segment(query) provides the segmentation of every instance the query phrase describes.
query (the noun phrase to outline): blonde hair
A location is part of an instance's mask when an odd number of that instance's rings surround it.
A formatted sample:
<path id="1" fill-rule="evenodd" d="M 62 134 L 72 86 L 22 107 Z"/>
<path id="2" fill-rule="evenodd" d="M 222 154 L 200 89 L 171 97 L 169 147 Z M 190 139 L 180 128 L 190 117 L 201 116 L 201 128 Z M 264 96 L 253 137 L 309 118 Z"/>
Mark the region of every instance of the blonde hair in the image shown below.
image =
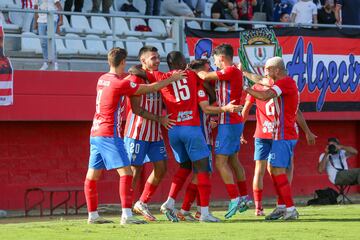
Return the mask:
<path id="1" fill-rule="evenodd" d="M 286 72 L 286 70 L 284 62 L 282 58 L 280 57 L 271 57 L 273 58 L 269 58 L 266 62 L 265 67 L 273 67 L 278 68 L 283 71 Z"/>

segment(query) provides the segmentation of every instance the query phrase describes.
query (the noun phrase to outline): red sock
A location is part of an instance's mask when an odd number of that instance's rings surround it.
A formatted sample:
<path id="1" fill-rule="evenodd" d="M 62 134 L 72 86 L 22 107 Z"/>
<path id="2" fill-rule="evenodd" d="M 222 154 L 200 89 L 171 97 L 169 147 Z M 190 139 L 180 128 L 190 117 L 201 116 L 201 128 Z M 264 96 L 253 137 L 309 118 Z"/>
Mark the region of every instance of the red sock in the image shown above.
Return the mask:
<path id="1" fill-rule="evenodd" d="M 238 181 L 237 184 L 239 190 L 240 196 L 244 196 L 248 195 L 246 181 Z"/>
<path id="2" fill-rule="evenodd" d="M 190 211 L 191 206 L 195 199 L 197 195 L 198 189 L 197 185 L 190 182 L 186 190 L 186 191 L 183 202 L 181 209 L 185 210 L 186 211 Z"/>
<path id="3" fill-rule="evenodd" d="M 262 206 L 262 196 L 263 190 L 261 189 L 253 189 L 253 193 L 255 204 L 256 209 L 260 209 L 264 208 Z"/>
<path id="4" fill-rule="evenodd" d="M 198 180 L 198 188 L 200 200 L 200 205 L 201 207 L 205 207 L 209 206 L 210 196 L 211 190 L 211 186 L 209 173 L 205 172 L 202 172 L 197 174 Z"/>
<path id="5" fill-rule="evenodd" d="M 181 189 L 187 178 L 191 172 L 191 169 L 181 168 L 179 168 L 175 175 L 174 175 L 171 186 L 169 194 L 169 197 L 176 199 L 177 195 Z"/>
<path id="6" fill-rule="evenodd" d="M 97 211 L 98 203 L 97 180 L 93 180 L 85 179 L 84 188 L 85 197 L 87 205 L 88 212 L 92 212 Z"/>
<path id="7" fill-rule="evenodd" d="M 147 181 L 144 187 L 144 189 L 140 198 L 140 201 L 144 203 L 147 203 L 151 198 L 156 190 L 158 186 L 156 185 L 154 185 L 148 182 Z"/>
<path id="8" fill-rule="evenodd" d="M 197 206 L 200 207 L 201 206 L 200 199 L 200 195 L 198 189 L 197 192 L 196 198 L 197 202 Z"/>
<path id="9" fill-rule="evenodd" d="M 236 184 L 225 184 L 226 188 L 226 189 L 230 198 L 231 199 L 235 199 L 235 198 L 239 197 L 239 192 L 237 187 Z"/>
<path id="10" fill-rule="evenodd" d="M 292 197 L 290 185 L 287 178 L 286 174 L 282 174 L 274 177 L 277 185 L 277 187 L 279 194 L 283 200 L 287 208 L 289 207 L 293 207 L 294 205 Z"/>
<path id="11" fill-rule="evenodd" d="M 277 186 L 276 177 L 273 175 L 271 175 L 273 182 L 274 187 L 277 195 L 277 205 L 285 205 L 285 203 L 279 191 Z"/>
<path id="12" fill-rule="evenodd" d="M 120 177 L 119 187 L 119 191 L 121 203 L 122 208 L 132 208 L 133 200 L 133 195 L 132 182 L 133 176 L 129 175 L 125 175 Z"/>

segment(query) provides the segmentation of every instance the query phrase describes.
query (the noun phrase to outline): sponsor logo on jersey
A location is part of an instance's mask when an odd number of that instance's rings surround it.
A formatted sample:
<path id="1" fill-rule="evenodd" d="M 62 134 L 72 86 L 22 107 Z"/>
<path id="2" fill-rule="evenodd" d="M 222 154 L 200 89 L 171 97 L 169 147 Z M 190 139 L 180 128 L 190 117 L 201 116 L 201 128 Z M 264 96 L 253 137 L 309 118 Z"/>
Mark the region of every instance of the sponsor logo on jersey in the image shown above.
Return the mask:
<path id="1" fill-rule="evenodd" d="M 198 92 L 198 96 L 201 97 L 205 97 L 205 92 L 203 90 L 199 90 Z"/>
<path id="2" fill-rule="evenodd" d="M 177 122 L 181 122 L 193 119 L 193 115 L 192 117 L 193 111 L 182 111 L 184 112 L 179 112 L 177 118 Z"/>

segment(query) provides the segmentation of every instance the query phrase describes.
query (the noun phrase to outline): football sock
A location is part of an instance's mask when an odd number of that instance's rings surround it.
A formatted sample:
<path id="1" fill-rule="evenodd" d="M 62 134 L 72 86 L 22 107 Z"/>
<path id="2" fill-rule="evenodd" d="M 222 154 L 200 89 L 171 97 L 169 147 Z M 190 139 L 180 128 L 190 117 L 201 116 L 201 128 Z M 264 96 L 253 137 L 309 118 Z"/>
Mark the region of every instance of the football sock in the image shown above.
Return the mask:
<path id="1" fill-rule="evenodd" d="M 239 194 L 238 189 L 236 185 L 237 184 L 225 184 L 226 188 L 227 191 L 230 198 L 231 199 L 235 199 L 239 197 Z"/>
<path id="2" fill-rule="evenodd" d="M 271 173 L 271 175 L 273 182 L 274 187 L 277 195 L 278 196 L 277 201 L 277 207 L 281 208 L 284 207 L 285 207 L 285 203 L 280 193 L 279 192 L 277 185 L 276 179 L 275 175 L 272 175 Z"/>
<path id="3" fill-rule="evenodd" d="M 121 202 L 121 205 L 123 209 L 127 208 L 131 209 L 132 207 L 133 199 L 133 195 L 132 182 L 133 176 L 129 175 L 125 175 L 120 177 L 119 189 L 119 193 Z"/>
<path id="4" fill-rule="evenodd" d="M 198 189 L 197 191 L 196 199 L 197 203 L 197 211 L 200 212 L 200 206 L 201 208 L 200 203 L 200 197 Z"/>
<path id="5" fill-rule="evenodd" d="M 262 198 L 263 190 L 261 189 L 254 189 L 253 191 L 255 206 L 256 209 L 260 209 L 264 208 L 262 206 Z"/>
<path id="6" fill-rule="evenodd" d="M 247 188 L 246 181 L 237 181 L 237 184 L 239 191 L 240 196 L 247 196 L 248 194 Z"/>
<path id="7" fill-rule="evenodd" d="M 148 182 L 147 181 L 144 187 L 144 189 L 140 198 L 140 201 L 144 203 L 146 203 L 150 200 L 157 188 L 157 185 L 154 185 Z"/>
<path id="8" fill-rule="evenodd" d="M 211 189 L 210 177 L 208 172 L 201 172 L 197 174 L 198 182 L 198 189 L 200 197 L 200 206 L 203 207 L 208 207 L 209 205 Z"/>
<path id="9" fill-rule="evenodd" d="M 276 184 L 278 189 L 279 195 L 284 201 L 287 208 L 293 207 L 294 205 L 292 197 L 290 185 L 287 178 L 286 174 L 280 174 L 282 175 L 275 176 Z"/>
<path id="10" fill-rule="evenodd" d="M 198 190 L 197 185 L 190 182 L 186 190 L 183 202 L 181 209 L 186 211 L 190 211 L 191 206 L 195 199 L 197 195 Z"/>
<path id="11" fill-rule="evenodd" d="M 133 216 L 132 213 L 132 212 L 131 208 L 122 208 L 122 218 L 128 218 Z"/>
<path id="12" fill-rule="evenodd" d="M 96 219 L 100 217 L 98 213 L 98 211 L 93 211 L 95 212 L 88 212 L 88 219 L 92 220 Z"/>
<path id="13" fill-rule="evenodd" d="M 87 205 L 88 213 L 97 211 L 98 203 L 98 202 L 97 181 L 93 180 L 85 179 L 84 188 L 84 192 Z"/>
<path id="14" fill-rule="evenodd" d="M 209 215 L 209 207 L 201 207 L 201 212 L 200 210 L 201 216 L 205 216 Z"/>
<path id="15" fill-rule="evenodd" d="M 171 186 L 169 194 L 169 197 L 176 199 L 177 195 L 181 189 L 187 178 L 191 172 L 191 169 L 179 168 L 175 175 L 174 175 Z"/>

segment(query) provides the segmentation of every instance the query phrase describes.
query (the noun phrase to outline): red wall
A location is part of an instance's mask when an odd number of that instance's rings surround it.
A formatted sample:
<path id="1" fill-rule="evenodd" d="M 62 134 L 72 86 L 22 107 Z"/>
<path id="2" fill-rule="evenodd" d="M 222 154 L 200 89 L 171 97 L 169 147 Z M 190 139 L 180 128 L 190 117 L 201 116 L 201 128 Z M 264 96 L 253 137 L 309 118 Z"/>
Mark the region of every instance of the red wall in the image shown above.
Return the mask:
<path id="1" fill-rule="evenodd" d="M 82 186 L 87 167 L 89 151 L 89 133 L 95 105 L 95 94 L 96 81 L 101 73 L 52 72 L 42 71 L 16 71 L 14 77 L 14 105 L 6 107 L 0 107 L 0 209 L 21 209 L 24 205 L 23 195 L 26 188 L 38 186 L 60 186 L 71 185 Z M 293 185 L 293 191 L 295 195 L 311 195 L 315 189 L 321 188 L 330 185 L 326 175 L 319 175 L 316 170 L 319 155 L 323 151 L 327 137 L 334 136 L 339 137 L 343 144 L 354 146 L 360 150 L 360 121 L 308 121 L 310 128 L 318 135 L 317 146 L 307 146 L 302 134 L 295 152 L 295 173 Z M 118 203 L 118 178 L 114 170 L 105 173 L 99 184 L 99 191 L 100 203 Z M 246 170 L 248 179 L 248 188 L 251 189 L 251 181 L 254 166 L 252 136 L 256 122 L 249 122 L 245 125 L 245 137 L 249 140 L 249 144 L 242 146 L 239 156 Z M 169 160 L 168 172 L 165 178 L 153 199 L 154 202 L 160 202 L 166 199 L 172 175 L 177 170 L 177 165 L 174 160 Z M 213 186 L 212 197 L 216 200 L 227 198 L 223 185 L 216 171 L 213 175 Z M 265 176 L 265 196 L 273 196 L 273 189 L 269 176 Z M 359 167 L 360 161 L 359 156 L 349 160 L 350 166 Z M 144 182 L 152 167 L 147 165 L 143 180 Z M 313 119 L 317 117 L 311 113 L 304 116 L 308 119 Z M 334 116 L 337 120 L 343 116 Z"/>
<path id="2" fill-rule="evenodd" d="M 87 166 L 89 150 L 88 138 L 91 122 L 0 122 L 0 202 L 0 209 L 19 209 L 24 207 L 23 195 L 26 188 L 37 186 L 82 185 Z M 360 136 L 360 126 L 358 121 L 339 121 L 335 122 L 321 121 L 313 121 L 308 124 L 318 136 L 318 145 L 311 147 L 307 146 L 303 134 L 295 150 L 295 173 L 293 185 L 293 191 L 295 195 L 311 195 L 314 190 L 330 185 L 325 175 L 319 175 L 316 170 L 318 158 L 324 147 L 327 137 L 336 136 L 340 138 L 343 144 L 354 146 L 360 149 L 358 136 Z M 100 203 L 119 203 L 118 190 L 118 178 L 115 171 L 105 173 L 99 184 Z M 248 186 L 250 190 L 254 164 L 252 159 L 253 153 L 253 146 L 251 142 L 243 146 L 239 155 L 241 160 L 245 167 L 248 179 Z M 166 198 L 172 175 L 177 170 L 177 165 L 174 160 L 169 160 L 168 173 L 153 199 L 154 202 L 161 202 Z M 216 171 L 213 177 L 212 199 L 217 200 L 227 198 L 223 185 Z M 265 177 L 265 196 L 273 196 L 273 189 L 269 176 Z M 250 140 L 255 126 L 255 122 L 250 122 L 245 126 L 245 137 Z M 349 159 L 350 166 L 359 167 L 359 158 Z M 147 172 L 152 168 L 148 165 Z M 180 194 L 180 199 L 184 195 Z"/>

